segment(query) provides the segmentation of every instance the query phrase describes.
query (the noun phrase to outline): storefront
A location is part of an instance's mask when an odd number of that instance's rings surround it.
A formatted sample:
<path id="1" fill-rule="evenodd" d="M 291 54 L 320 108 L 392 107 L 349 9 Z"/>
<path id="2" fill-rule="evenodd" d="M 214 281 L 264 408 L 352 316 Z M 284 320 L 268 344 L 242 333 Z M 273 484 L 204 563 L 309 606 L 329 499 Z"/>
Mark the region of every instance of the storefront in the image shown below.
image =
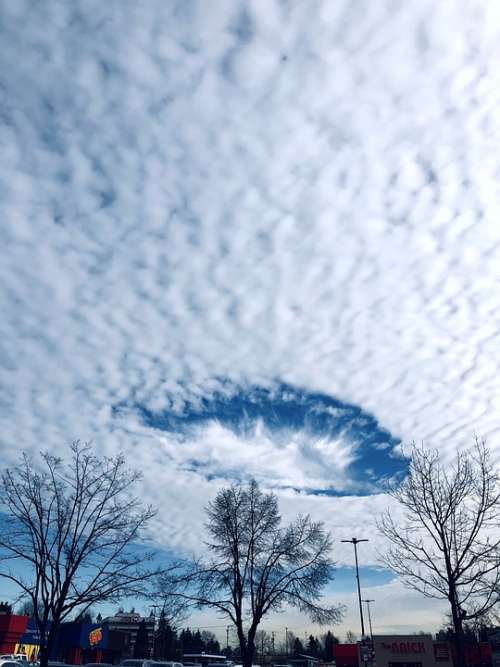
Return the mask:
<path id="1" fill-rule="evenodd" d="M 68 623 L 62 626 L 58 636 L 57 644 L 53 652 L 53 659 L 75 665 L 89 663 L 98 663 L 102 662 L 115 663 L 120 661 L 128 637 L 122 633 L 111 631 L 106 624 L 90 624 Z"/>
<path id="2" fill-rule="evenodd" d="M 38 654 L 40 640 L 38 631 L 35 620 L 27 616 L 10 614 L 0 616 L 0 653 L 4 654 L 19 653 L 25 654 L 31 660 L 36 659 Z"/>
<path id="3" fill-rule="evenodd" d="M 51 659 L 77 665 L 89 662 L 102 662 L 115 663 L 119 662 L 126 650 L 129 637 L 125 633 L 110 630 L 106 624 L 82 624 L 69 622 L 62 624 L 56 638 L 56 642 L 51 655 Z M 26 616 L 10 615 L 0 615 L 0 654 L 22 653 L 32 660 L 36 660 L 39 650 L 40 639 L 35 620 Z"/>
<path id="4" fill-rule="evenodd" d="M 373 656 L 377 667 L 452 667 L 452 658 L 447 642 L 434 642 L 431 635 L 374 635 L 373 640 Z"/>

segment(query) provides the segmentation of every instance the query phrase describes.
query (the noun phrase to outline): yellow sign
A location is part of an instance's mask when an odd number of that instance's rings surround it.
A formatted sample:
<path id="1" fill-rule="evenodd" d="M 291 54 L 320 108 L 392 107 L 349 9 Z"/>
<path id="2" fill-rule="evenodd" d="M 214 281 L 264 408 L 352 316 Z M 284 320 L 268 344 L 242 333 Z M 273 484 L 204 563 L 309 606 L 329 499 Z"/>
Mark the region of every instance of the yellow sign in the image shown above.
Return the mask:
<path id="1" fill-rule="evenodd" d="M 102 640 L 102 630 L 101 628 L 97 628 L 95 629 L 89 633 L 89 643 L 91 647 L 95 646 L 96 645 Z"/>
<path id="2" fill-rule="evenodd" d="M 26 644 L 15 644 L 15 654 L 22 654 L 26 655 L 29 661 L 36 661 L 38 656 L 39 649 L 39 645 L 33 644 L 34 645 Z"/>

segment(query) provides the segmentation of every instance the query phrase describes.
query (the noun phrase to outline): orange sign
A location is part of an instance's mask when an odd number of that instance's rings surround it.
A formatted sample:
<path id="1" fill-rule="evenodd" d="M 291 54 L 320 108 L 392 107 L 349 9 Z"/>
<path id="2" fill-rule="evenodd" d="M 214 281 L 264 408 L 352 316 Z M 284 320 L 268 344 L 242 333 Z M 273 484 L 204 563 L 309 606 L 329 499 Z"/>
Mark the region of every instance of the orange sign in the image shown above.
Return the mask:
<path id="1" fill-rule="evenodd" d="M 101 628 L 97 628 L 95 629 L 89 633 L 89 643 L 91 647 L 95 646 L 96 645 L 102 640 L 102 630 Z"/>

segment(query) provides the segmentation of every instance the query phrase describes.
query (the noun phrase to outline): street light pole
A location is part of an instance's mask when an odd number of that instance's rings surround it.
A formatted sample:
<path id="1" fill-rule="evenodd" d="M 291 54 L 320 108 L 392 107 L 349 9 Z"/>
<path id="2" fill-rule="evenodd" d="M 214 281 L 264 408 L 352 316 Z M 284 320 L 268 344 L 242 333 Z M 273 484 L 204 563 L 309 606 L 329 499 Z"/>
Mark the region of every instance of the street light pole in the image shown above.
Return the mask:
<path id="1" fill-rule="evenodd" d="M 349 540 L 341 540 L 341 542 L 353 544 L 355 557 L 356 574 L 358 594 L 359 609 L 360 613 L 361 625 L 361 631 L 362 635 L 361 639 L 363 639 L 365 635 L 364 622 L 362 605 L 359 572 L 359 568 L 357 550 L 357 545 L 361 542 L 366 542 L 370 540 L 366 539 L 352 538 Z"/>
<path id="2" fill-rule="evenodd" d="M 367 605 L 369 623 L 370 631 L 370 635 L 373 642 L 373 635 L 372 624 L 370 607 L 370 603 L 374 602 L 376 600 L 372 599 L 365 599 L 367 600 L 363 600 Z"/>

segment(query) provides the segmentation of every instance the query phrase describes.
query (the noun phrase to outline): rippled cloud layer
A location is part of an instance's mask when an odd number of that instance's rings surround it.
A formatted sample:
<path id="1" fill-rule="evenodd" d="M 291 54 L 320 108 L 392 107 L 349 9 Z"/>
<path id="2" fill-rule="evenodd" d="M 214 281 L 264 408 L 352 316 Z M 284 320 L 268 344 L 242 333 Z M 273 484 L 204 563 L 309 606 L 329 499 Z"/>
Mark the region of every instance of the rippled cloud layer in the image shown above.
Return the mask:
<path id="1" fill-rule="evenodd" d="M 338 537 L 349 537 L 353 526 L 368 530 L 386 501 L 379 492 L 382 478 L 402 472 L 405 463 L 396 456 L 399 441 L 423 440 L 451 453 L 478 433 L 495 448 L 500 426 L 500 244 L 498 168 L 500 24 L 496 2 L 461 2 L 340 0 L 336 2 L 201 1 L 55 0 L 40 3 L 0 1 L 0 245 L 0 360 L 1 366 L 0 441 L 5 462 L 15 460 L 20 449 L 61 448 L 73 438 L 94 439 L 103 453 L 123 451 L 145 472 L 144 497 L 176 510 L 163 513 L 157 532 L 164 544 L 185 549 L 198 547 L 205 502 L 226 479 L 254 475 L 278 492 L 287 517 L 302 509 L 324 519 Z M 376 537 L 364 553 L 374 563 Z M 331 408 L 328 428 L 318 425 Z M 349 563 L 350 554 L 339 549 L 340 559 Z"/>

